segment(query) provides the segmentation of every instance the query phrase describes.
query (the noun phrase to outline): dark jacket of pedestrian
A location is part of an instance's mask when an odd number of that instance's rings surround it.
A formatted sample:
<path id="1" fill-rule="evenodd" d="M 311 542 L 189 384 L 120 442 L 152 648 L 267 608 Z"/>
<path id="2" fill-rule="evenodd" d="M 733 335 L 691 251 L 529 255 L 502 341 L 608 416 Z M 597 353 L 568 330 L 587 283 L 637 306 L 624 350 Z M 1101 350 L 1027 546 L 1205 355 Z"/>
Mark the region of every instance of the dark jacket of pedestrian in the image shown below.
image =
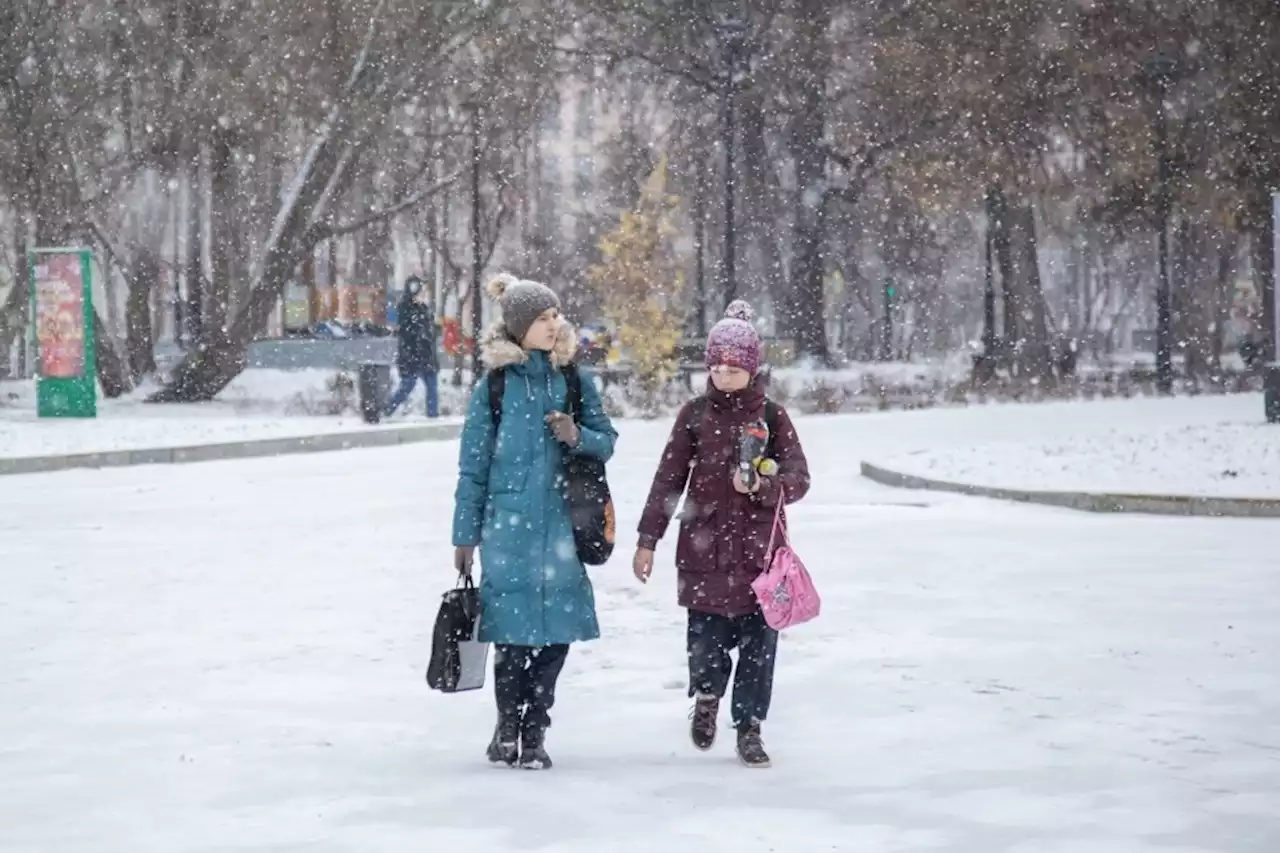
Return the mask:
<path id="1" fill-rule="evenodd" d="M 401 375 L 438 371 L 437 344 L 434 313 L 431 306 L 419 300 L 407 289 L 397 308 L 398 334 L 397 366 Z"/>

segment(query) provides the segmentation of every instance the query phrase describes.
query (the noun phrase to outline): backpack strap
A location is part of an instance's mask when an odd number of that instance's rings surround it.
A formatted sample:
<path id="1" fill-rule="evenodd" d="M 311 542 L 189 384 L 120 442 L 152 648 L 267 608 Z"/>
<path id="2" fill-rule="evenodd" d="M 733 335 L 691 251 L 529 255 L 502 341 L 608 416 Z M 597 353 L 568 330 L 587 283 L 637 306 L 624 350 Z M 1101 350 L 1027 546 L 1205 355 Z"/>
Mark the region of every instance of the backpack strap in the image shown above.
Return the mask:
<path id="1" fill-rule="evenodd" d="M 581 375 L 576 365 L 570 364 L 560 369 L 567 383 L 566 406 L 567 413 L 572 416 L 576 424 L 581 425 L 582 407 L 582 384 Z"/>
<path id="2" fill-rule="evenodd" d="M 501 421 L 506 379 L 506 369 L 498 369 L 489 371 L 487 379 L 489 404 L 491 421 L 495 429 L 495 437 Z"/>
<path id="3" fill-rule="evenodd" d="M 701 395 L 690 401 L 690 415 L 687 425 L 694 456 L 696 457 L 700 428 L 703 421 L 708 403 L 706 395 Z"/>
<path id="4" fill-rule="evenodd" d="M 504 368 L 488 372 L 488 398 L 491 420 L 496 430 L 501 421 L 507 373 Z M 561 369 L 567 383 L 566 410 L 572 414 L 576 423 L 581 423 L 582 403 L 582 386 L 580 373 L 575 365 L 567 365 Z"/>

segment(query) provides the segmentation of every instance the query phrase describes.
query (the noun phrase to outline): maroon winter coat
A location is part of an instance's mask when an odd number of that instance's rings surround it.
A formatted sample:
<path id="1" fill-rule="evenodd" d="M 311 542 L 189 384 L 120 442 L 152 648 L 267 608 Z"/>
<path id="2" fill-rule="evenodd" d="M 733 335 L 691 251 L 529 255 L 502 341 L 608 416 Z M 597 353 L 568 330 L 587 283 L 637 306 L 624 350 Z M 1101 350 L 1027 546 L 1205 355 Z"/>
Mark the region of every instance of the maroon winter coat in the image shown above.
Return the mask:
<path id="1" fill-rule="evenodd" d="M 762 478 L 760 491 L 751 496 L 739 494 L 731 484 L 738 460 L 740 439 L 745 425 L 764 419 L 764 381 L 758 377 L 750 388 L 730 394 L 709 386 L 700 424 L 693 423 L 694 406 L 688 403 L 680 412 L 665 449 L 639 525 L 639 547 L 653 549 L 665 533 L 687 483 L 688 496 L 680 513 L 681 530 L 677 547 L 678 601 L 685 608 L 728 616 L 746 615 L 759 607 L 749 584 L 763 571 L 777 501 L 793 503 L 804 497 L 810 484 L 807 462 L 791 419 L 779 405 L 772 454 L 780 466 L 776 477 Z"/>

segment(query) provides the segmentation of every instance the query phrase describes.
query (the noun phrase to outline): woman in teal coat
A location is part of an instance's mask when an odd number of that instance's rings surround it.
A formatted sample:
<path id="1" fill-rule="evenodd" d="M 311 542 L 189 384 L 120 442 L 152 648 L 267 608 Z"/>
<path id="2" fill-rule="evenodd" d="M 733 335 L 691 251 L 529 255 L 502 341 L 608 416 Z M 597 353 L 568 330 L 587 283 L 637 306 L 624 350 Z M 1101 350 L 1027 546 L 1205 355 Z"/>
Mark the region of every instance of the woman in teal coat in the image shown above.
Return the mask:
<path id="1" fill-rule="evenodd" d="M 571 643 L 599 637 L 592 584 L 577 552 L 567 506 L 557 483 L 566 455 L 581 454 L 607 460 L 612 456 L 617 436 L 590 376 L 583 374 L 581 424 L 565 413 L 568 384 L 561 370 L 572 363 L 577 344 L 573 328 L 559 316 L 559 297 L 545 285 L 503 274 L 488 283 L 489 294 L 500 303 L 503 319 L 483 339 L 480 353 L 489 373 L 474 389 L 462 433 L 453 533 L 458 571 L 469 574 L 477 545 L 482 569 L 479 640 L 494 643 L 494 669 L 498 722 L 487 752 L 490 762 L 540 769 L 552 766 L 544 742 L 557 682 Z M 496 430 L 490 409 L 489 382 L 495 371 L 506 371 L 500 422 Z"/>

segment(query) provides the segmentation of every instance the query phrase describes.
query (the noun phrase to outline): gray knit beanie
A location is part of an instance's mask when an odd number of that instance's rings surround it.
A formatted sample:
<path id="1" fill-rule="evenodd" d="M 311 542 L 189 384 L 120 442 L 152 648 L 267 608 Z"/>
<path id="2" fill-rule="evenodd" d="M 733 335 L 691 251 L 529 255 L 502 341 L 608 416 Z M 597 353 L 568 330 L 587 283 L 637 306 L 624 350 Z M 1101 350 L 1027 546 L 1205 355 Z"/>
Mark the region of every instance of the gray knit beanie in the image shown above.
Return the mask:
<path id="1" fill-rule="evenodd" d="M 486 289 L 491 298 L 499 303 L 506 332 L 517 343 L 522 343 L 530 327 L 544 312 L 552 308 L 559 309 L 561 304 L 557 295 L 547 285 L 530 280 L 524 280 L 507 273 L 500 273 L 488 282 Z"/>

